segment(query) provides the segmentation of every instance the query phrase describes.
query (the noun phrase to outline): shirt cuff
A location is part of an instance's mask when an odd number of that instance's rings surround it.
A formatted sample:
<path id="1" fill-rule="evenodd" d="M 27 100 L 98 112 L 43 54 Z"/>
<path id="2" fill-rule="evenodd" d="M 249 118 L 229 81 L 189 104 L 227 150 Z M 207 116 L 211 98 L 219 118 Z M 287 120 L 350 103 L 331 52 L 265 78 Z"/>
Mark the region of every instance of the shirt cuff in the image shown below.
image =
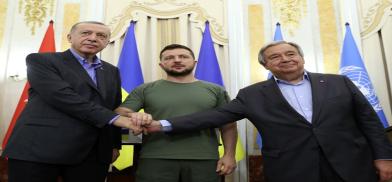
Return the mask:
<path id="1" fill-rule="evenodd" d="M 166 120 L 159 120 L 159 121 L 162 126 L 162 131 L 164 132 L 168 132 L 172 131 L 172 126 L 170 122 Z"/>
<path id="2" fill-rule="evenodd" d="M 110 123 L 108 124 L 112 125 L 114 121 L 118 119 L 120 116 L 121 115 L 118 115 L 116 116 L 108 122 Z"/>

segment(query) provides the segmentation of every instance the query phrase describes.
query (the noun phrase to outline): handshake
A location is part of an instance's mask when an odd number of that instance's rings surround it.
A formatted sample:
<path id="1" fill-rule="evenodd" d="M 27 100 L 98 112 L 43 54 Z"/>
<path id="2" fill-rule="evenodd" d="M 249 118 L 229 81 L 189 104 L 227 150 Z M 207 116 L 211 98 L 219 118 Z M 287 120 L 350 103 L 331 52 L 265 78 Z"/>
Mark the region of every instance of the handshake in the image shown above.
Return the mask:
<path id="1" fill-rule="evenodd" d="M 159 121 L 153 120 L 151 115 L 146 113 L 136 112 L 132 112 L 134 113 L 128 113 L 125 115 L 120 115 L 112 124 L 118 127 L 127 128 L 131 130 L 134 135 L 138 135 L 142 133 L 146 134 L 156 132 L 160 132 L 162 127 L 161 123 Z"/>

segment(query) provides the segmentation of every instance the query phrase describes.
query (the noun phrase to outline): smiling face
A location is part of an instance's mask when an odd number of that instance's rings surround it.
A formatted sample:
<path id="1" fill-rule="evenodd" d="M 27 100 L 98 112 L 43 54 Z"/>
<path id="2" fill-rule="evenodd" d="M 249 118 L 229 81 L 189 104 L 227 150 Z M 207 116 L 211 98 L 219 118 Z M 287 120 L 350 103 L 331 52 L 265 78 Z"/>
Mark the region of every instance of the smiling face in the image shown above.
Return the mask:
<path id="1" fill-rule="evenodd" d="M 164 71 L 170 76 L 177 77 L 190 75 L 195 67 L 196 61 L 188 50 L 180 48 L 174 48 L 176 49 L 165 50 L 163 53 L 162 51 L 161 60 L 159 64 Z"/>
<path id="2" fill-rule="evenodd" d="M 80 55 L 85 58 L 92 57 L 105 48 L 109 42 L 110 30 L 107 26 L 99 24 L 91 23 L 81 23 L 76 25 L 67 36 L 68 40 L 71 44 L 71 47 Z"/>
<path id="3" fill-rule="evenodd" d="M 269 70 L 276 76 L 279 78 L 291 74 L 299 74 L 299 76 L 303 76 L 300 74 L 303 74 L 304 70 L 304 60 L 303 58 L 297 49 L 293 46 L 289 44 L 283 43 L 285 44 L 280 44 L 273 46 L 270 47 L 265 50 L 263 55 L 265 62 L 265 68 Z"/>

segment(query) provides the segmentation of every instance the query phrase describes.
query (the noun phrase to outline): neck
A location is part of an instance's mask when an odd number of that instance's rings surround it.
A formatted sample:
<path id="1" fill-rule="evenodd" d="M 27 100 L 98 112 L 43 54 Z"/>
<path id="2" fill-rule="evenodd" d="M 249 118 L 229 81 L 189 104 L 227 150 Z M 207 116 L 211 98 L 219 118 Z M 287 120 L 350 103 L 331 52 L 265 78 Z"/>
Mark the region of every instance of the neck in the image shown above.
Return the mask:
<path id="1" fill-rule="evenodd" d="M 94 60 L 94 56 L 88 56 L 86 57 L 85 57 L 88 63 L 91 64 L 92 64 Z"/>
<path id="2" fill-rule="evenodd" d="M 197 80 L 194 76 L 190 74 L 191 75 L 181 76 L 173 76 L 167 75 L 166 81 L 167 80 L 172 82 L 181 83 L 189 83 L 197 81 Z"/>
<path id="3" fill-rule="evenodd" d="M 86 59 L 88 63 L 92 64 L 95 56 L 95 54 L 90 55 L 92 54 L 84 54 L 73 48 L 74 51 L 80 56 Z"/>
<path id="4" fill-rule="evenodd" d="M 303 80 L 303 78 L 304 72 L 303 71 L 301 72 L 297 72 L 288 74 L 276 75 L 275 76 L 279 79 L 286 81 L 290 83 L 295 84 Z"/>

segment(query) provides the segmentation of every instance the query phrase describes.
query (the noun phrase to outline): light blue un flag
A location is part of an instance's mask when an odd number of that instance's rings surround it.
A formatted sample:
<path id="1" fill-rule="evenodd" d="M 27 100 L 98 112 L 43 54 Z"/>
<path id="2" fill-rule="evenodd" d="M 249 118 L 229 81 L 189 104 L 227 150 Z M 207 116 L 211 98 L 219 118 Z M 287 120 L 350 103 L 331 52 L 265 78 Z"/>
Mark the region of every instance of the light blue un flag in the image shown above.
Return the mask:
<path id="1" fill-rule="evenodd" d="M 273 42 L 274 41 L 279 41 L 283 40 L 283 36 L 281 31 L 281 27 L 279 22 L 277 22 L 276 25 L 274 36 Z M 260 148 L 261 150 L 262 146 L 262 139 L 260 133 L 257 133 L 256 142 Z M 269 80 L 272 76 L 271 72 L 268 71 L 268 75 L 267 77 Z"/>
<path id="2" fill-rule="evenodd" d="M 274 37 L 274 41 L 278 41 L 283 40 L 283 38 L 281 30 L 280 23 L 278 22 L 277 21 L 276 25 Z"/>
<path id="3" fill-rule="evenodd" d="M 276 25 L 274 36 L 273 42 L 274 41 L 283 41 L 283 36 L 281 31 L 281 27 L 279 22 L 277 22 Z M 270 79 L 272 76 L 271 72 L 269 70 L 268 73 L 267 79 Z M 260 143 L 261 145 L 261 140 Z"/>
<path id="4" fill-rule="evenodd" d="M 381 121 L 384 127 L 388 127 L 389 126 L 382 108 L 377 97 L 363 62 L 354 39 L 352 35 L 350 27 L 348 23 L 346 23 L 346 31 L 344 40 L 343 45 L 340 68 L 339 73 L 348 77 L 359 89 L 365 96 L 369 102 L 373 107 Z"/>

